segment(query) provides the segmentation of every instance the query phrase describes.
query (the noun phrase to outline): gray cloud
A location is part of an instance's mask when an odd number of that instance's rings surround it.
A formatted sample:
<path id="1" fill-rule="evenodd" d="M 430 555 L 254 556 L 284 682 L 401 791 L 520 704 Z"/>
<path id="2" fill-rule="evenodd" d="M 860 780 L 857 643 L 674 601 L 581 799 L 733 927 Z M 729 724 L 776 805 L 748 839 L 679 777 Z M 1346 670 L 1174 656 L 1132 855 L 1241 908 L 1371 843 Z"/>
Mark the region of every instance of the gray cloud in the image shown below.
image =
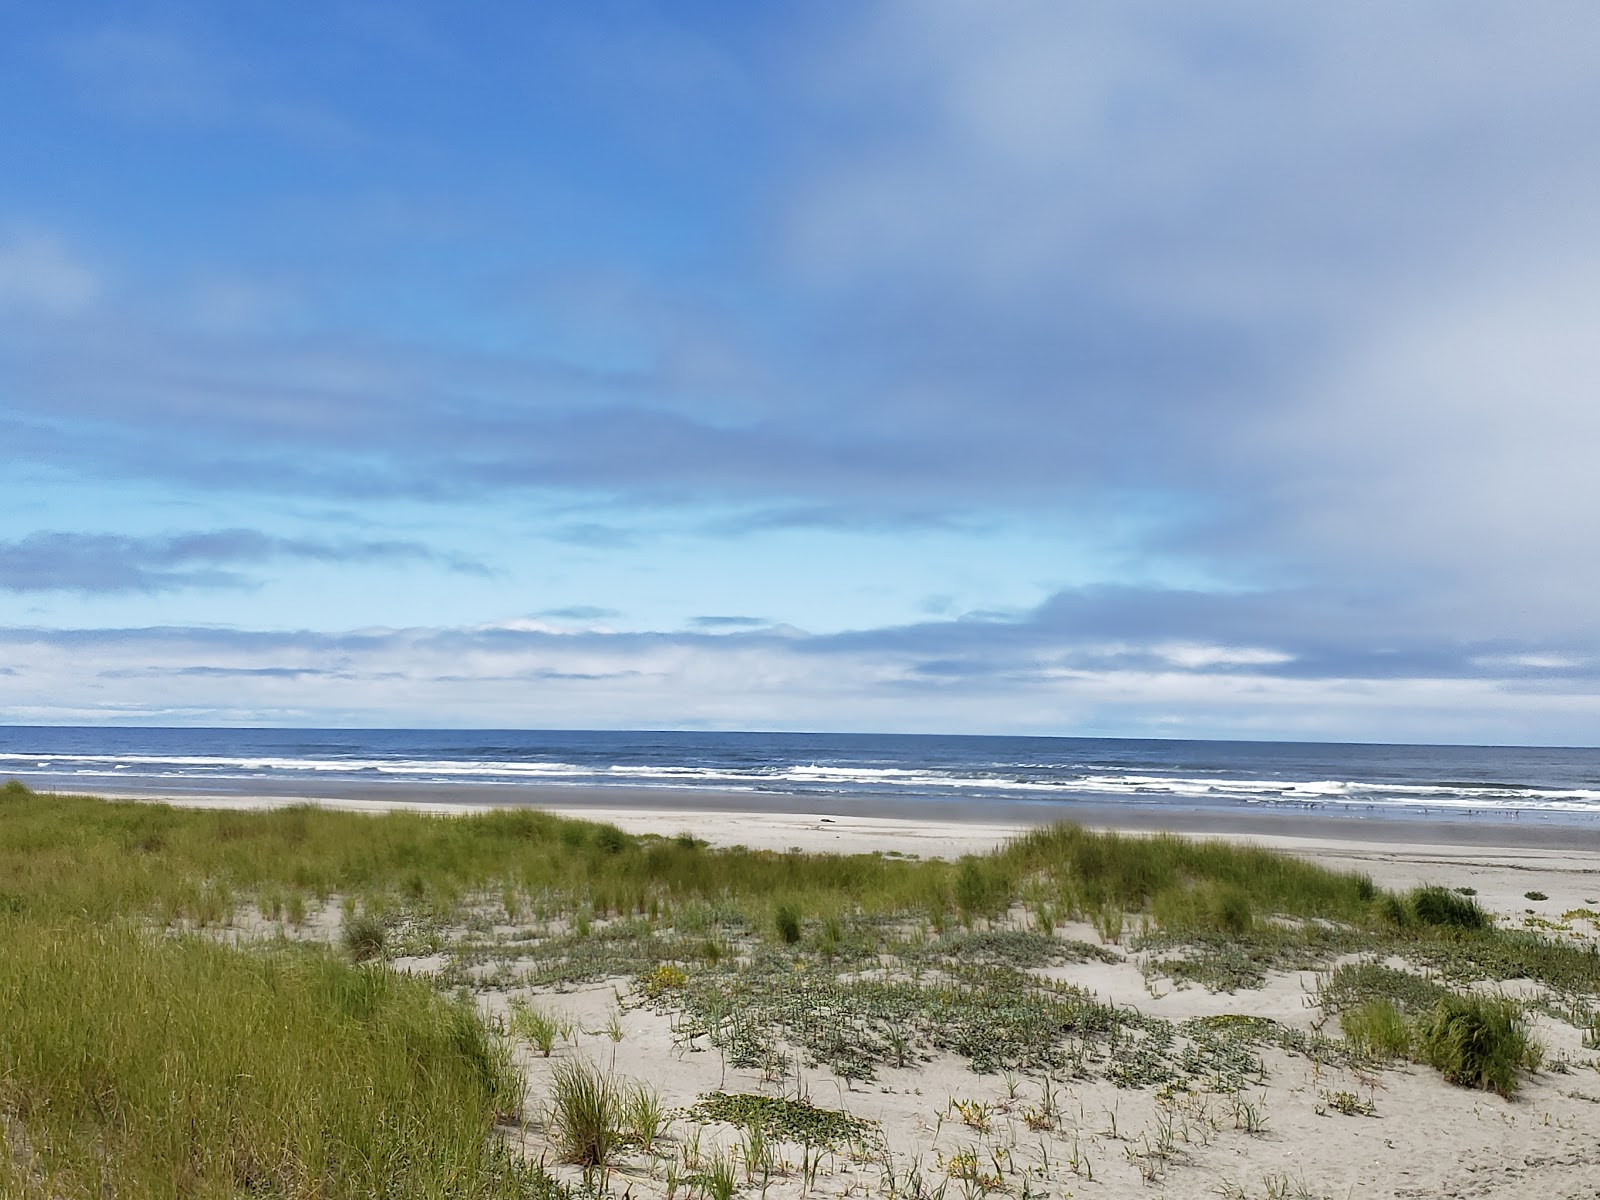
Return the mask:
<path id="1" fill-rule="evenodd" d="M 234 567 L 258 566 L 279 558 L 328 563 L 425 561 L 456 571 L 482 575 L 487 569 L 465 558 L 438 553 L 419 543 L 396 540 L 323 540 L 272 536 L 250 529 L 226 529 L 161 536 L 135 536 L 41 531 L 11 542 L 0 542 L 0 590 L 19 592 L 72 591 L 95 593 L 170 591 L 185 588 L 223 588 L 249 586 L 254 577 Z"/>
<path id="2" fill-rule="evenodd" d="M 14 670 L 0 715 L 9 720 L 122 719 L 141 713 L 186 720 L 222 712 L 227 719 L 378 724 L 493 723 L 604 727 L 830 728 L 923 731 L 951 728 L 1169 736 L 1177 729 L 1198 736 L 1305 735 L 1363 740 L 1580 741 L 1600 713 L 1600 655 L 1594 647 L 1458 642 L 1419 630 L 1398 632 L 1377 650 L 1351 623 L 1308 641 L 1292 617 L 1256 627 L 1256 615 L 1284 609 L 1284 597 L 1240 597 L 1199 614 L 1183 593 L 1123 591 L 1067 593 L 1016 621 L 943 621 L 830 636 L 748 629 L 713 632 L 558 633 L 525 627 L 426 627 L 348 632 L 230 630 L 205 627 L 55 630 L 0 627 L 0 647 Z"/>
<path id="3" fill-rule="evenodd" d="M 618 610 L 605 607 L 586 605 L 569 606 L 542 610 L 536 616 L 575 620 L 600 620 L 618 617 L 622 613 Z"/>

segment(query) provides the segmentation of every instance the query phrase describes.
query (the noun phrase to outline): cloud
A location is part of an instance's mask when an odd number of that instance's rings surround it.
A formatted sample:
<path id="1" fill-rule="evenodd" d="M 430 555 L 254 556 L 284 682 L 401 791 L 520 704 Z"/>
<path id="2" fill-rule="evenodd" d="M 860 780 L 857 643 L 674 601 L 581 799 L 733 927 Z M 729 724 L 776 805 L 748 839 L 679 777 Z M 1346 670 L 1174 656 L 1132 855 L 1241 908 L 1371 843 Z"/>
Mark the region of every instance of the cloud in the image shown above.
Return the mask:
<path id="1" fill-rule="evenodd" d="M 620 611 L 612 608 L 588 605 L 573 605 L 564 607 L 541 610 L 536 616 L 583 621 L 611 619 L 622 615 Z"/>
<path id="2" fill-rule="evenodd" d="M 100 294 L 101 284 L 95 272 L 75 255 L 57 238 L 41 233 L 18 233 L 0 244 L 0 312 L 36 313 L 58 317 L 72 316 L 86 309 Z"/>
<path id="3" fill-rule="evenodd" d="M 487 573 L 482 565 L 456 555 L 441 554 L 417 542 L 394 540 L 324 540 L 279 537 L 248 529 L 227 529 L 160 536 L 135 537 L 123 535 L 41 531 L 0 545 L 0 590 L 16 592 L 74 591 L 87 593 L 158 592 L 189 588 L 222 588 L 250 586 L 252 576 L 232 568 L 283 559 L 328 563 L 375 562 L 429 562 L 448 570 L 474 574 Z"/>
<path id="4" fill-rule="evenodd" d="M 122 720 L 130 713 L 211 713 L 229 720 L 421 726 L 457 724 L 562 727 L 844 729 L 916 732 L 1029 732 L 1118 736 L 1309 737 L 1353 740 L 1582 743 L 1600 712 L 1600 655 L 1595 647 L 1459 642 L 1422 628 L 1387 630 L 1380 645 L 1352 618 L 1306 635 L 1313 615 L 1334 616 L 1309 596 L 1233 596 L 1202 604 L 1176 590 L 1075 590 L 1009 622 L 949 620 L 828 635 L 743 627 L 683 632 L 570 631 L 525 622 L 318 632 L 185 627 L 65 630 L 0 628 L 0 651 L 14 668 L 0 720 Z"/>
<path id="5" fill-rule="evenodd" d="M 658 43 L 700 46 L 692 103 L 674 104 L 678 77 L 617 102 L 652 147 L 699 146 L 704 158 L 664 171 L 633 138 L 614 161 L 584 123 L 593 158 L 552 156 L 548 190 L 582 197 L 564 217 L 477 161 L 482 144 L 440 155 L 426 187 L 386 174 L 392 195 L 295 199 L 319 219 L 273 226 L 273 278 L 225 261 L 198 271 L 235 297 L 210 324 L 162 310 L 162 271 L 108 291 L 105 271 L 59 240 L 21 235 L 0 248 L 0 307 L 29 319 L 0 323 L 1 442 L 15 460 L 114 492 L 129 481 L 186 496 L 223 490 L 382 507 L 392 501 L 607 514 L 544 533 L 622 561 L 660 530 L 713 540 L 813 531 L 855 538 L 1050 527 L 1107 547 L 1098 585 L 1062 591 L 1033 611 L 1002 610 L 959 574 L 929 583 L 928 622 L 816 638 L 700 622 L 684 634 L 558 643 L 602 660 L 500 668 L 488 660 L 531 650 L 537 627 L 419 635 L 419 653 L 452 638 L 494 678 L 597 685 L 635 654 L 653 683 L 617 710 L 670 715 L 679 694 L 696 721 L 742 712 L 733 661 L 828 713 L 827 690 L 851 680 L 865 698 L 936 693 L 953 721 L 1009 687 L 1027 702 L 1070 692 L 1072 713 L 1118 711 L 1150 730 L 1162 705 L 1225 709 L 1242 730 L 1321 695 L 1328 704 L 1491 706 L 1514 688 L 1570 704 L 1599 659 L 1589 598 L 1600 588 L 1600 487 L 1586 455 L 1600 439 L 1593 330 L 1600 317 L 1600 238 L 1590 212 L 1599 177 L 1600 27 L 1572 0 L 1524 11 L 1477 0 L 1316 7 L 1205 0 L 1184 7 L 885 2 L 829 9 L 736 45 L 720 25 Z M 240 585 L 262 561 L 387 556 L 470 570 L 412 543 L 46 544 L 0 546 L 7 587 L 129 590 Z M 261 110 L 234 57 L 179 33 L 107 29 L 69 51 L 87 93 L 128 114 L 180 122 Z M 562 230 L 581 271 L 529 248 L 530 214 Z M 418 39 L 455 64 L 483 61 L 442 21 Z M 642 30 L 629 56 L 682 64 Z M 1041 590 L 1077 575 L 1041 554 Z M 488 113 L 479 84 L 463 76 L 452 94 Z M 409 157 L 429 130 L 393 126 Z M 333 211 L 390 214 L 385 222 L 325 219 Z M 479 194 L 502 196 L 512 219 L 484 211 Z M 234 251 L 186 244 L 183 262 Z M 544 616 L 598 619 L 581 605 Z"/>
<path id="6" fill-rule="evenodd" d="M 744 616 L 726 616 L 707 615 L 694 617 L 690 623 L 694 628 L 713 630 L 745 629 L 768 626 L 773 623 L 763 618 Z"/>

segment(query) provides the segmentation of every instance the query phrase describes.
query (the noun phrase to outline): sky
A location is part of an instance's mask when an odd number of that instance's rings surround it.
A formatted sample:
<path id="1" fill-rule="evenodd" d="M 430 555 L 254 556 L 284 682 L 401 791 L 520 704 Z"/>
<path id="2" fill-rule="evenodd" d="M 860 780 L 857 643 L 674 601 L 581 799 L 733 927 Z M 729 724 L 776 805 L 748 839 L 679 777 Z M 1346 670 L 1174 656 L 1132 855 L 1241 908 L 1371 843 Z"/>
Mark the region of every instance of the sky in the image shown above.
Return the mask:
<path id="1" fill-rule="evenodd" d="M 1266 0 L 766 3 L 147 3 L 0 3 L 0 723 L 831 730 L 1593 745 L 1600 741 L 1600 221 L 1600 14 L 1583 2 L 1287 5 Z"/>

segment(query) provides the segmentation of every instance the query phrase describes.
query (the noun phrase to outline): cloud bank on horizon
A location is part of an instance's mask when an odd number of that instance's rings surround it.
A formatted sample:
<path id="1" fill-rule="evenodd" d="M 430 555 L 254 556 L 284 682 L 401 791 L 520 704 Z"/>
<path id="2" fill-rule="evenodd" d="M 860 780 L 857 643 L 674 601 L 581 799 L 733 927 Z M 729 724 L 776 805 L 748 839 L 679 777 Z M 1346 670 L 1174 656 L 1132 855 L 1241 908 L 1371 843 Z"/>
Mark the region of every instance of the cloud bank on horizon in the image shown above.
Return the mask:
<path id="1" fill-rule="evenodd" d="M 569 10 L 331 3 L 312 22 L 284 8 L 137 4 L 12 11 L 0 55 L 0 162 L 0 427 L 9 501 L 0 514 L 0 721 L 776 728 L 1594 743 L 1600 710 L 1600 480 L 1590 460 L 1600 442 L 1600 236 L 1590 201 L 1600 183 L 1600 20 L 1575 1 L 1514 10 L 1476 0 L 1306 8 L 1233 0 L 1171 5 L 882 1 L 834 7 L 588 5 Z"/>

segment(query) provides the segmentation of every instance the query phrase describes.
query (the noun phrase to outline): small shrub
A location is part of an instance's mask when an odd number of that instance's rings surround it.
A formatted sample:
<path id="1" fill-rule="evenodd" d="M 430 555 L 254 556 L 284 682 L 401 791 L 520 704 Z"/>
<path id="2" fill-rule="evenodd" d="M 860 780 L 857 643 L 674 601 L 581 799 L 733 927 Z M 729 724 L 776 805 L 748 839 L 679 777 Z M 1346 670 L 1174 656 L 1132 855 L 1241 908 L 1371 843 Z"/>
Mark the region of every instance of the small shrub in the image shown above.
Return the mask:
<path id="1" fill-rule="evenodd" d="M 1425 886 L 1414 889 L 1409 895 L 1407 904 L 1411 914 L 1420 924 L 1471 930 L 1482 930 L 1490 927 L 1493 918 L 1475 901 L 1441 886 Z"/>
<path id="2" fill-rule="evenodd" d="M 745 1093 L 732 1095 L 713 1091 L 702 1097 L 689 1109 L 688 1116 L 695 1121 L 705 1122 L 722 1121 L 747 1129 L 759 1127 L 770 1140 L 834 1147 L 875 1137 L 876 1124 L 841 1111 L 815 1107 L 807 1101 Z"/>
<path id="3" fill-rule="evenodd" d="M 1461 886 L 1454 889 L 1458 894 L 1466 896 L 1474 896 L 1478 893 L 1474 887 L 1468 886 Z"/>
<path id="4" fill-rule="evenodd" d="M 1519 1071 L 1536 1069 L 1543 1057 L 1543 1048 L 1531 1035 L 1518 1002 L 1504 996 L 1452 995 L 1441 1000 L 1430 1017 L 1423 1022 L 1418 1032 L 1421 1056 L 1443 1074 L 1448 1081 L 1463 1086 L 1484 1088 L 1509 1098 L 1519 1087 Z"/>
<path id="5" fill-rule="evenodd" d="M 586 1167 L 606 1165 L 621 1139 L 623 1097 L 610 1078 L 586 1063 L 570 1060 L 557 1066 L 552 1079 L 552 1123 L 564 1161 Z"/>
<path id="6" fill-rule="evenodd" d="M 1525 893 L 1525 898 L 1531 901 L 1543 901 L 1548 900 L 1549 896 L 1541 891 L 1534 890 Z"/>
<path id="7" fill-rule="evenodd" d="M 596 847 L 604 853 L 610 855 L 620 854 L 627 846 L 628 842 L 627 836 L 614 825 L 600 825 L 595 832 L 594 838 Z"/>

